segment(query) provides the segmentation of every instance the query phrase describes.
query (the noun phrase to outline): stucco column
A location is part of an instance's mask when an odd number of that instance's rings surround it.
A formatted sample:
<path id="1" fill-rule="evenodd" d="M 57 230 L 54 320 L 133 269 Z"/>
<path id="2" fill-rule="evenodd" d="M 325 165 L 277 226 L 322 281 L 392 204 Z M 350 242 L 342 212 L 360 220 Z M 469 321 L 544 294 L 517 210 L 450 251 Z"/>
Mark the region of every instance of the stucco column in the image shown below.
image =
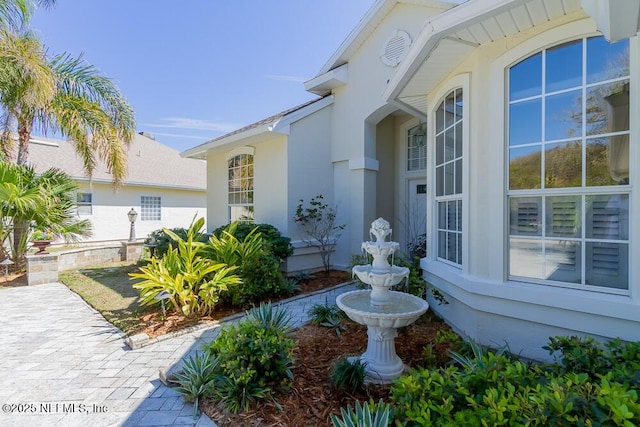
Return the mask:
<path id="1" fill-rule="evenodd" d="M 376 179 L 378 167 L 378 161 L 372 158 L 364 157 L 364 158 L 349 159 L 350 190 L 351 198 L 350 204 L 351 208 L 350 212 L 349 225 L 351 229 L 349 246 L 352 254 L 360 253 L 362 242 L 368 240 L 370 225 L 375 218 L 376 214 Z"/>

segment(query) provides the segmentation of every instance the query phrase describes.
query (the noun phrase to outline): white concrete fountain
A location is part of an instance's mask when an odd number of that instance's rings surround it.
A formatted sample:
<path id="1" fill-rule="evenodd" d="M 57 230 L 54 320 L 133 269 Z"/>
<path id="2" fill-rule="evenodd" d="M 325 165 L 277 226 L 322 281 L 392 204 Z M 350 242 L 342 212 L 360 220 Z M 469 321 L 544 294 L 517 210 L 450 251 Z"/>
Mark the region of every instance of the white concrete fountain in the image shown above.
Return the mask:
<path id="1" fill-rule="evenodd" d="M 428 303 L 420 298 L 403 292 L 391 291 L 390 288 L 407 279 L 409 274 L 409 268 L 392 265 L 388 261 L 399 248 L 399 243 L 385 240 L 392 232 L 388 222 L 379 217 L 371 226 L 370 235 L 375 241 L 363 242 L 362 249 L 373 256 L 373 264 L 353 266 L 352 272 L 364 283 L 370 285 L 372 289 L 352 291 L 339 295 L 336 300 L 338 307 L 344 311 L 351 320 L 368 327 L 368 342 L 366 351 L 358 358 L 367 364 L 366 382 L 384 384 L 389 383 L 403 373 L 405 366 L 396 353 L 394 340 L 397 335 L 396 329 L 411 324 L 428 309 Z"/>

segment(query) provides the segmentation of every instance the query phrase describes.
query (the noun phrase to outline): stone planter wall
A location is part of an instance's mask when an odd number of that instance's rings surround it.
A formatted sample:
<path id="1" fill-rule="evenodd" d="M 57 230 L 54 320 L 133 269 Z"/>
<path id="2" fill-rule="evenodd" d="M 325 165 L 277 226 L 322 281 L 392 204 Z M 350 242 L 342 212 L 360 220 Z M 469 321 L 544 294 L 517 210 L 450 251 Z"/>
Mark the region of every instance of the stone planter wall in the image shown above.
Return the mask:
<path id="1" fill-rule="evenodd" d="M 58 272 L 61 271 L 97 266 L 103 264 L 121 261 L 134 261 L 142 258 L 143 242 L 120 242 L 122 243 L 96 247 L 90 247 L 74 249 L 67 251 L 46 255 L 27 255 L 27 280 L 29 285 L 33 285 L 58 282 Z"/>

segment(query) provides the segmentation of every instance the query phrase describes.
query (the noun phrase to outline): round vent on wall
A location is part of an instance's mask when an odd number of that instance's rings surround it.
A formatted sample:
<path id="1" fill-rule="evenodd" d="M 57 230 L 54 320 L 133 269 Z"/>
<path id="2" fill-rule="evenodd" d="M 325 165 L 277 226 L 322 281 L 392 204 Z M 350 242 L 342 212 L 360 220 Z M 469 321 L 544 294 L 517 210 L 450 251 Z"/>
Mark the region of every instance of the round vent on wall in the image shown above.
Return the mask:
<path id="1" fill-rule="evenodd" d="M 394 67 L 398 65 L 404 58 L 407 54 L 412 41 L 411 38 L 407 32 L 400 30 L 396 30 L 386 41 L 380 54 L 381 59 L 384 64 Z"/>

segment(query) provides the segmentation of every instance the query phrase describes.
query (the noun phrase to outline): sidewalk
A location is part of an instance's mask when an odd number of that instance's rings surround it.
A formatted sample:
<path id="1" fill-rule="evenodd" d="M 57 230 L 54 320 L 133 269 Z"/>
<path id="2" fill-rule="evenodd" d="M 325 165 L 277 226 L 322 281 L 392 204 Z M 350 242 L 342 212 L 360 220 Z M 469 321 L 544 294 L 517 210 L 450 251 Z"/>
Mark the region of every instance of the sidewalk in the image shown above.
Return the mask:
<path id="1" fill-rule="evenodd" d="M 215 425 L 205 414 L 194 420 L 191 405 L 185 403 L 181 396 L 159 382 L 159 370 L 175 366 L 186 356 L 200 350 L 202 343 L 215 338 L 221 325 L 166 340 L 132 351 L 124 343 L 122 333 L 64 285 L 55 283 L 46 285 L 0 289 L 0 361 L 0 425 L 15 426 L 92 426 L 100 427 L 123 426 L 181 426 L 202 427 Z M 285 302 L 294 318 L 295 327 L 308 322 L 307 310 L 316 303 L 334 302 L 337 295 L 353 288 L 353 285 L 342 285 L 330 290 L 296 298 Z"/>

